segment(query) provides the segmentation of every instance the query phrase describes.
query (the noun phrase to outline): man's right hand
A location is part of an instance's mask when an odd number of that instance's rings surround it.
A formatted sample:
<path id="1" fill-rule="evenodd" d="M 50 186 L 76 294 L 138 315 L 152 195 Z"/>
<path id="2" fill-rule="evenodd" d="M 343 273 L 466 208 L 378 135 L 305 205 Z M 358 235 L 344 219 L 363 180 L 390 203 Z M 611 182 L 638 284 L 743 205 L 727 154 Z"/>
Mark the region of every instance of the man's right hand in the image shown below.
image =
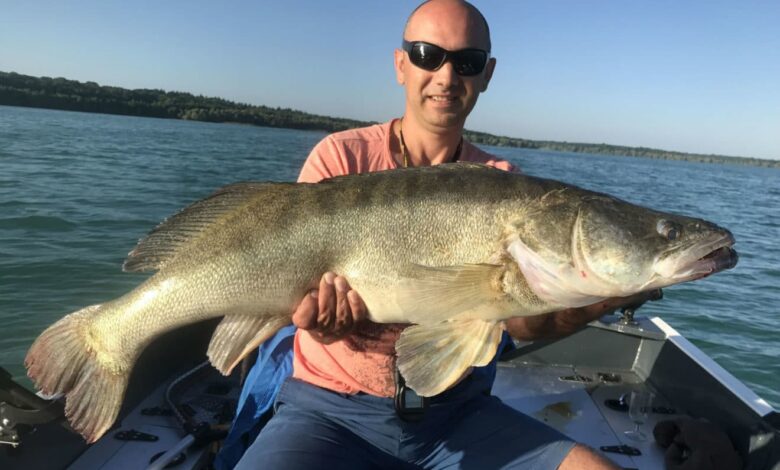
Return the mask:
<path id="1" fill-rule="evenodd" d="M 352 332 L 355 326 L 367 319 L 367 309 L 362 299 L 356 291 L 352 290 L 344 277 L 338 276 L 331 272 L 327 272 L 322 277 L 318 288 L 309 292 L 295 310 L 292 316 L 293 324 L 300 329 L 307 330 L 315 340 L 325 344 L 329 344 L 342 338 Z"/>

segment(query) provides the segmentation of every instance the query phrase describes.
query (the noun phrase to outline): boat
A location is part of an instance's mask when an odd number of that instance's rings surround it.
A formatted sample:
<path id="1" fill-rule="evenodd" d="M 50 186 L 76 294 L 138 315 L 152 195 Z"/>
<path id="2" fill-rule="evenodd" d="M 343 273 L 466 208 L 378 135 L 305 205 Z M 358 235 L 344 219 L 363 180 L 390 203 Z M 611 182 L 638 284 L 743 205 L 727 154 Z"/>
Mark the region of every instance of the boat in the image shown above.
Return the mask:
<path id="1" fill-rule="evenodd" d="M 658 422 L 686 418 L 704 421 L 730 438 L 746 469 L 780 469 L 780 413 L 657 316 L 652 318 L 636 316 L 633 308 L 627 308 L 621 316 L 606 316 L 572 335 L 556 340 L 521 343 L 501 356 L 493 393 L 511 406 L 562 431 L 570 437 L 603 453 L 623 468 L 648 469 L 664 468 L 664 450 L 653 439 L 653 430 Z M 138 469 L 147 468 L 208 469 L 220 438 L 226 435 L 240 389 L 240 371 L 224 378 L 205 362 L 205 349 L 216 322 L 208 321 L 176 330 L 160 337 L 144 352 L 134 370 L 120 416 L 113 428 L 91 446 L 71 430 L 63 418 L 61 400 L 41 398 L 13 381 L 5 371 L 0 371 L 0 457 L 1 469 Z M 641 426 L 632 420 L 627 397 L 636 390 L 651 392 L 654 399 Z M 636 426 L 649 437 L 639 442 L 624 433 Z M 184 348 L 180 344 L 200 346 Z"/>

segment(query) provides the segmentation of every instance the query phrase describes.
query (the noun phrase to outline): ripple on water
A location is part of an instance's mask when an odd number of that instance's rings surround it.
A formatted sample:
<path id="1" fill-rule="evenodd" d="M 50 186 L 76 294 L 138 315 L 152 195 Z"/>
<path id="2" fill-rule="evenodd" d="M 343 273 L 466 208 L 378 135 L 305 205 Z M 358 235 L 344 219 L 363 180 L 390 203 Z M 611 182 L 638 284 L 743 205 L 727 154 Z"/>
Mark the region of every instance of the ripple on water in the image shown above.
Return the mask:
<path id="1" fill-rule="evenodd" d="M 73 230 L 77 225 L 62 218 L 54 216 L 32 215 L 30 216 L 0 218 L 0 230 L 40 230 L 50 232 L 65 232 Z"/>

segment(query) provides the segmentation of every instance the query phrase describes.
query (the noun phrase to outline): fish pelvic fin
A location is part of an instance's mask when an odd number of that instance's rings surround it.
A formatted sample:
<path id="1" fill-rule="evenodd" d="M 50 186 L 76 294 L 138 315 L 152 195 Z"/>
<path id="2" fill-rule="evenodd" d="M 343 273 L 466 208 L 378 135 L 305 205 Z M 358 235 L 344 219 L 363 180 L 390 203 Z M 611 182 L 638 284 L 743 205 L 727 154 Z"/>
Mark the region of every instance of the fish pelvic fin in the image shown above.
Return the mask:
<path id="1" fill-rule="evenodd" d="M 28 375 L 39 389 L 47 395 L 65 394 L 65 414 L 72 428 L 83 436 L 88 443 L 95 442 L 112 426 L 119 412 L 129 378 L 129 370 L 112 370 L 99 362 L 97 353 L 88 346 L 86 328 L 90 319 L 101 311 L 103 305 L 92 305 L 66 316 L 51 326 L 39 336 L 28 351 L 25 361 Z"/>
<path id="2" fill-rule="evenodd" d="M 459 380 L 470 367 L 487 365 L 494 358 L 503 331 L 499 322 L 479 320 L 453 320 L 431 325 L 416 325 L 405 329 L 396 343 L 397 366 L 408 386 L 421 396 L 434 396 L 448 389 Z"/>
<path id="3" fill-rule="evenodd" d="M 178 253 L 181 247 L 188 245 L 216 222 L 259 197 L 274 197 L 275 191 L 282 190 L 293 183 L 242 182 L 224 186 L 209 196 L 192 204 L 162 222 L 145 237 L 139 241 L 137 245 L 129 254 L 123 265 L 123 270 L 127 272 L 142 272 L 159 270 Z"/>
<path id="4" fill-rule="evenodd" d="M 291 323 L 289 314 L 280 316 L 265 316 L 245 314 L 226 315 L 216 329 L 212 336 L 207 353 L 209 359 L 212 365 L 224 375 L 229 375 L 235 366 L 248 354 L 283 327 Z"/>

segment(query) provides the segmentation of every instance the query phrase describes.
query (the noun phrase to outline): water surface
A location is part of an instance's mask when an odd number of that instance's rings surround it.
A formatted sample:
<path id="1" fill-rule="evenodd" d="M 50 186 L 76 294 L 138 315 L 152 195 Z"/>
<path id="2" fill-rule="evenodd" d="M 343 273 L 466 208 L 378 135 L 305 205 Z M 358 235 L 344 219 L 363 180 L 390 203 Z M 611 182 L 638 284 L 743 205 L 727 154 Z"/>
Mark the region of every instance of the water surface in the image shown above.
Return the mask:
<path id="1" fill-rule="evenodd" d="M 19 378 L 24 377 L 23 358 L 33 339 L 48 325 L 70 311 L 119 296 L 138 284 L 144 275 L 121 273 L 121 262 L 137 241 L 165 217 L 225 184 L 243 180 L 293 181 L 309 150 L 326 134 L 316 132 L 7 107 L 0 106 L 0 318 L 4 322 L 0 339 L 0 364 Z M 529 174 L 563 180 L 660 209 L 701 217 L 729 228 L 735 235 L 741 263 L 733 270 L 692 283 L 665 289 L 665 299 L 642 308 L 641 315 L 659 315 L 775 407 L 780 409 L 780 287 L 780 170 L 774 169 L 488 147 L 487 150 L 511 160 Z"/>

